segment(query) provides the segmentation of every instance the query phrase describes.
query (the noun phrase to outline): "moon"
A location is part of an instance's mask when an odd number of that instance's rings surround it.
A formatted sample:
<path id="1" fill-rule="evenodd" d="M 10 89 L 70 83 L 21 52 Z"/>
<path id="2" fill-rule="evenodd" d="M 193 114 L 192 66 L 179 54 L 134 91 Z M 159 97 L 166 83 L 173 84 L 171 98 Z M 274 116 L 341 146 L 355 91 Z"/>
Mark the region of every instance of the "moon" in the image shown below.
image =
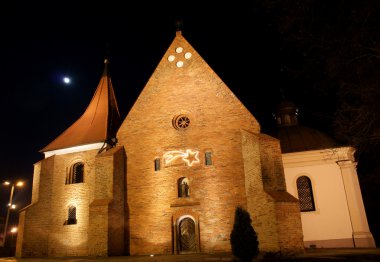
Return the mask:
<path id="1" fill-rule="evenodd" d="M 63 76 L 63 82 L 68 85 L 69 84 L 71 83 L 71 79 L 69 77 L 65 76 L 64 78 Z"/>

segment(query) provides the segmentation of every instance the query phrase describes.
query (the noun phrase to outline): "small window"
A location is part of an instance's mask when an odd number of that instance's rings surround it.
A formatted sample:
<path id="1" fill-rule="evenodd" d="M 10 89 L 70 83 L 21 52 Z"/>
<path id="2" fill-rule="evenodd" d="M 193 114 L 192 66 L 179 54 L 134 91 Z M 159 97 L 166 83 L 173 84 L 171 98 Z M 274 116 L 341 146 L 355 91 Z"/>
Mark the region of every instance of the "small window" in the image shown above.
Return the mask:
<path id="1" fill-rule="evenodd" d="M 205 155 L 205 163 L 207 166 L 212 165 L 212 160 L 211 155 L 212 157 L 211 152 L 206 152 Z"/>
<path id="2" fill-rule="evenodd" d="M 156 158 L 154 161 L 154 165 L 155 171 L 159 171 L 160 169 L 160 158 Z"/>
<path id="3" fill-rule="evenodd" d="M 66 225 L 77 224 L 76 213 L 76 207 L 74 206 L 70 206 L 68 210 L 68 217 L 65 223 Z"/>
<path id="4" fill-rule="evenodd" d="M 188 179 L 185 177 L 183 177 L 178 180 L 178 197 L 182 198 L 183 197 L 188 197 L 190 196 L 189 191 L 189 186 Z"/>
<path id="5" fill-rule="evenodd" d="M 78 162 L 74 164 L 73 164 L 69 171 L 69 172 L 66 178 L 66 184 L 83 183 L 84 173 L 84 165 L 82 162 Z"/>
<path id="6" fill-rule="evenodd" d="M 297 179 L 297 188 L 300 205 L 301 212 L 315 211 L 315 206 L 313 196 L 313 192 L 311 183 L 310 179 L 306 176 L 302 176 Z"/>

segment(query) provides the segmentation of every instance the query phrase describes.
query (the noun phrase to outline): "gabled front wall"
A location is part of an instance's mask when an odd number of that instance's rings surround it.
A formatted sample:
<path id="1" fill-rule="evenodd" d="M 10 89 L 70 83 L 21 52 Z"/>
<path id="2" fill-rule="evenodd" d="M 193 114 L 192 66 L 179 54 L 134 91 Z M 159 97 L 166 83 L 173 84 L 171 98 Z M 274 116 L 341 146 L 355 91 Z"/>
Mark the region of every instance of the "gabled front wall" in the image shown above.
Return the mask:
<path id="1" fill-rule="evenodd" d="M 127 194 L 129 211 L 130 241 L 131 254 L 176 253 L 181 251 L 178 223 L 185 217 L 190 217 L 195 221 L 198 247 L 193 250 L 197 252 L 230 251 L 229 236 L 232 228 L 234 211 L 238 205 L 248 208 L 252 215 L 258 219 L 254 223 L 260 239 L 262 251 L 277 251 L 290 248 L 299 250 L 302 246 L 300 222 L 297 203 L 286 193 L 278 140 L 263 136 L 254 143 L 243 146 L 242 130 L 251 134 L 260 135 L 260 127 L 255 119 L 183 37 L 178 32 L 176 37 L 146 85 L 118 132 L 119 143 L 124 145 L 127 153 Z M 199 154 L 199 162 L 188 166 L 184 160 L 177 165 L 168 164 L 165 155 L 170 154 L 185 154 L 186 150 Z M 188 178 L 190 189 L 190 197 L 182 198 L 178 196 L 178 180 L 183 177 Z M 287 202 L 295 211 L 288 221 L 279 219 L 286 213 L 274 209 Z M 186 129 L 177 128 L 174 121 L 179 114 L 188 117 L 191 122 Z M 278 234 L 284 233 L 279 229 L 294 227 L 294 237 L 279 238 Z M 211 152 L 213 165 L 205 166 L 205 152 Z M 281 196 L 270 196 L 264 191 L 266 186 L 271 191 L 281 190 Z M 254 181 L 255 194 L 248 193 L 247 181 Z M 160 170 L 155 171 L 154 160 L 160 160 Z M 265 167 L 265 181 L 263 181 L 261 166 Z M 254 163 L 260 163 L 256 168 L 249 167 Z M 263 148 L 257 144 L 262 143 Z"/>
<path id="2" fill-rule="evenodd" d="M 129 211 L 130 243 L 131 254 L 169 253 L 178 252 L 178 243 L 173 243 L 173 236 L 176 232 L 175 224 L 182 217 L 188 215 L 195 219 L 199 226 L 199 251 L 230 251 L 229 235 L 232 227 L 236 205 L 246 206 L 244 183 L 244 172 L 240 129 L 244 128 L 254 133 L 259 133 L 259 125 L 255 119 L 187 42 L 178 34 L 147 84 L 119 130 L 118 135 L 119 143 L 125 146 L 127 157 L 127 194 Z M 198 152 L 200 161 L 189 166 L 183 161 L 177 166 L 166 165 L 164 154 L 174 150 L 185 153 L 187 149 Z M 178 198 L 177 180 L 182 177 L 187 177 L 190 185 L 190 198 Z M 182 114 L 188 116 L 190 123 L 189 127 L 183 130 L 174 129 L 172 121 L 176 116 Z M 205 152 L 211 152 L 213 165 L 205 166 Z M 154 171 L 154 162 L 155 158 L 160 158 L 161 170 Z M 184 61 L 183 67 L 177 67 L 177 61 Z M 186 53 L 191 53 L 191 59 L 183 58 Z M 178 47 L 184 48 L 180 54 L 176 52 Z M 175 56 L 175 61 L 168 61 L 171 55 Z"/>

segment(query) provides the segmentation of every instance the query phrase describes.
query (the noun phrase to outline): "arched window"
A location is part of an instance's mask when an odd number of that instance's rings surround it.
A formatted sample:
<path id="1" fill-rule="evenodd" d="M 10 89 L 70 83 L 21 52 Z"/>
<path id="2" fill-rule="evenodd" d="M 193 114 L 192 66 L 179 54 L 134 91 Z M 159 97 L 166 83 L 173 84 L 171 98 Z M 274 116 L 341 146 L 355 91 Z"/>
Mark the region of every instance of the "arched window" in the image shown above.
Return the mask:
<path id="1" fill-rule="evenodd" d="M 307 176 L 302 176 L 297 179 L 297 186 L 298 196 L 300 204 L 300 208 L 302 212 L 313 211 L 315 211 L 315 207 L 312 188 L 311 181 Z"/>
<path id="2" fill-rule="evenodd" d="M 84 171 L 84 165 L 82 162 L 78 162 L 72 165 L 66 178 L 66 184 L 83 183 Z"/>
<path id="3" fill-rule="evenodd" d="M 178 197 L 189 197 L 189 183 L 187 178 L 185 177 L 183 177 L 178 180 Z"/>
<path id="4" fill-rule="evenodd" d="M 72 205 L 70 207 L 69 205 L 68 212 L 68 217 L 65 224 L 67 225 L 76 224 L 77 224 L 76 213 L 76 207 Z"/>

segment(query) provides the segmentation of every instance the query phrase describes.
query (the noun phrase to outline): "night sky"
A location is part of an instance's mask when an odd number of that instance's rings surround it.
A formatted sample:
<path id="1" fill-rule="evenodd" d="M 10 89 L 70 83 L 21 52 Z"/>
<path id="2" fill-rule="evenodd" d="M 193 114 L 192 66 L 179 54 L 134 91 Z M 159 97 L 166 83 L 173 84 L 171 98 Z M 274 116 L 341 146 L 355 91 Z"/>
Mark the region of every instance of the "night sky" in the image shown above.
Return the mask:
<path id="1" fill-rule="evenodd" d="M 26 179 L 28 187 L 17 192 L 30 192 L 33 172 L 33 164 L 42 159 L 44 155 L 38 152 L 79 118 L 91 100 L 104 68 L 103 60 L 107 55 L 110 59 L 110 71 L 120 111 L 123 120 L 174 38 L 177 21 L 182 21 L 183 35 L 230 88 L 256 116 L 260 113 L 266 121 L 272 121 L 271 111 L 274 104 L 272 100 L 281 98 L 278 85 L 269 85 L 274 72 L 278 71 L 278 65 L 274 62 L 277 51 L 273 37 L 254 15 L 250 5 L 220 4 L 214 7 L 202 5 L 198 6 L 171 3 L 163 6 L 149 3 L 149 10 L 145 10 L 145 4 L 138 4 L 134 7 L 124 7 L 120 4 L 89 5 L 71 4 L 65 1 L 61 5 L 47 6 L 34 5 L 9 8 L 2 18 L 2 35 L 1 48 L 3 52 L 1 109 L 2 122 L 1 135 L 5 144 L 1 154 L 0 176 L 4 179 Z M 66 75 L 72 78 L 71 85 L 65 85 L 61 79 Z M 9 196 L 9 191 L 7 191 L 2 201 Z M 264 105 L 266 109 L 259 108 L 259 104 Z"/>
<path id="2" fill-rule="evenodd" d="M 24 179 L 28 185 L 23 189 L 16 189 L 13 202 L 23 208 L 30 202 L 33 170 L 33 164 L 44 158 L 41 150 L 81 116 L 92 98 L 104 68 L 103 60 L 107 56 L 110 60 L 110 73 L 123 120 L 176 35 L 176 22 L 182 20 L 182 34 L 195 49 L 259 121 L 264 133 L 273 129 L 274 121 L 272 115 L 278 103 L 285 97 L 295 102 L 300 107 L 300 123 L 316 128 L 333 136 L 332 120 L 336 109 L 335 92 L 316 91 L 312 77 L 317 78 L 312 67 L 302 66 L 311 46 L 302 45 L 304 49 L 297 48 L 291 49 L 285 40 L 292 37 L 292 33 L 279 27 L 281 23 L 285 26 L 293 19 L 291 10 L 281 10 L 270 9 L 272 1 L 216 1 L 214 6 L 203 1 L 141 1 L 131 4 L 124 1 L 105 1 L 101 3 L 94 1 L 51 1 L 47 3 L 9 3 L 1 7 L 0 25 L 1 35 L 0 47 L 2 52 L 0 109 L 2 122 L 0 130 L 3 143 L 1 154 L 0 175 L 2 179 Z M 332 12 L 328 3 L 324 7 L 329 13 L 319 10 L 313 11 L 314 20 L 330 15 L 348 1 L 336 1 Z M 2 188 L 0 206 L 4 208 L 9 196 L 9 190 Z M 280 23 L 274 18 L 282 16 L 285 11 L 289 11 L 288 18 Z M 66 86 L 61 79 L 66 75 L 72 78 L 72 83 Z M 297 74 L 291 74 L 289 68 L 300 68 Z M 299 9 L 302 1 L 294 1 Z M 0 209 L 1 215 L 5 215 L 5 209 Z M 348 25 L 342 23 L 342 30 Z M 314 61 L 308 60 L 307 66 Z M 304 73 L 308 77 L 299 77 Z M 319 65 L 319 60 L 313 64 Z"/>

